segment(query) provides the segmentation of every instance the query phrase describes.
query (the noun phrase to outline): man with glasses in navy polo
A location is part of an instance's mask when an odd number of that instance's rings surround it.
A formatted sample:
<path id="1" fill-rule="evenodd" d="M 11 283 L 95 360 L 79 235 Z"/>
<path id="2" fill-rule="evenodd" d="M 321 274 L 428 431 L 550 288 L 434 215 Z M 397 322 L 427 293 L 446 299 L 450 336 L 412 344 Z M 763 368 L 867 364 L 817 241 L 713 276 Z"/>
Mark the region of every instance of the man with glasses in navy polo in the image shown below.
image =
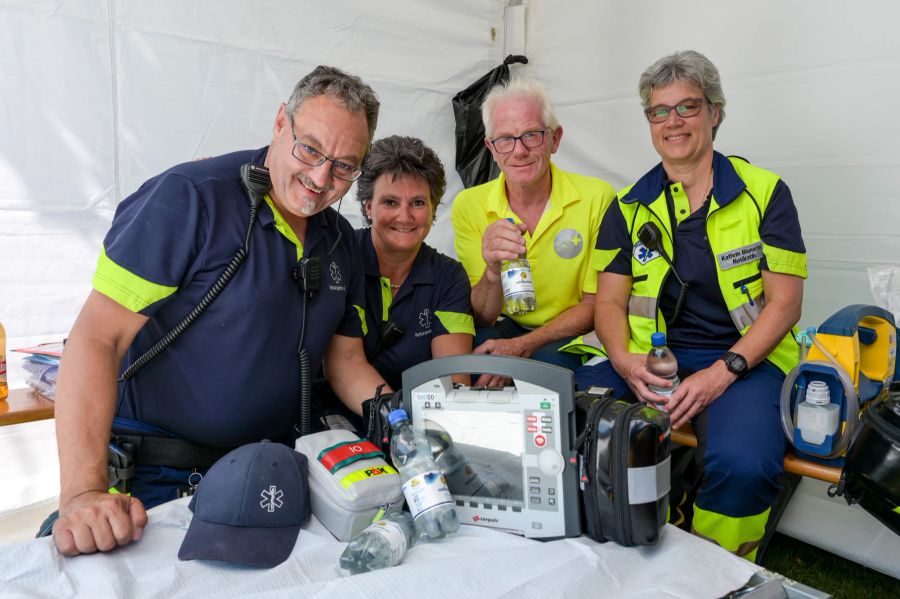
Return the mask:
<path id="1" fill-rule="evenodd" d="M 544 87 L 533 80 L 513 79 L 492 89 L 481 107 L 486 134 L 485 143 L 502 172 L 498 179 L 460 192 L 451 207 L 456 251 L 472 283 L 472 302 L 476 323 L 475 353 L 526 357 L 573 369 L 581 366 L 581 355 L 560 350 L 577 336 L 592 330 L 596 279 L 589 262 L 603 214 L 616 195 L 614 189 L 606 181 L 560 170 L 551 161 L 551 155 L 557 151 L 563 133 Z M 500 274 L 502 261 L 524 257 L 531 263 L 537 306 L 534 311 L 516 315 L 504 314 L 504 300 Z M 494 377 L 482 377 L 479 383 L 498 384 Z"/>
<path id="2" fill-rule="evenodd" d="M 101 251 L 90 294 L 70 334 L 60 369 L 56 414 L 61 473 L 60 515 L 52 530 L 59 550 L 66 555 L 106 551 L 138 539 L 148 519 L 144 509 L 191 492 L 207 468 L 232 448 L 266 439 L 293 445 L 304 379 L 315 374 L 324 361 L 329 377 L 346 379 L 344 402 L 357 410 L 382 380 L 366 360 L 362 345 L 364 296 L 362 271 L 351 225 L 331 207 L 357 179 L 376 126 L 379 103 L 373 90 L 358 78 L 329 67 L 318 67 L 298 83 L 287 103 L 279 106 L 270 146 L 178 165 L 151 179 L 120 204 Z M 150 360 L 138 359 L 164 337 L 176 338 Z M 121 477 L 128 481 L 130 495 L 113 493 L 109 481 Z M 185 328 L 183 318 L 205 303 L 207 307 Z M 116 454 L 120 449 L 133 460 L 133 473 Z M 223 272 L 233 272 L 224 284 Z"/>

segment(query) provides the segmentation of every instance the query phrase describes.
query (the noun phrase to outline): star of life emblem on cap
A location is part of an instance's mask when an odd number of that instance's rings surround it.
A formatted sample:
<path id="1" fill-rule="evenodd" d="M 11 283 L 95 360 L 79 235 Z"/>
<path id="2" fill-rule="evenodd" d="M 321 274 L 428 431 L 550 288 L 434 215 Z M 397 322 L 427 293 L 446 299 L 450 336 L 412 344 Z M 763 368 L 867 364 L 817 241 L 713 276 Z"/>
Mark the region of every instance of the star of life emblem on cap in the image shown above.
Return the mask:
<path id="1" fill-rule="evenodd" d="M 268 489 L 263 489 L 260 494 L 262 499 L 259 503 L 261 508 L 266 509 L 269 513 L 273 512 L 277 509 L 282 507 L 283 503 L 282 498 L 284 493 L 274 485 L 270 485 Z"/>

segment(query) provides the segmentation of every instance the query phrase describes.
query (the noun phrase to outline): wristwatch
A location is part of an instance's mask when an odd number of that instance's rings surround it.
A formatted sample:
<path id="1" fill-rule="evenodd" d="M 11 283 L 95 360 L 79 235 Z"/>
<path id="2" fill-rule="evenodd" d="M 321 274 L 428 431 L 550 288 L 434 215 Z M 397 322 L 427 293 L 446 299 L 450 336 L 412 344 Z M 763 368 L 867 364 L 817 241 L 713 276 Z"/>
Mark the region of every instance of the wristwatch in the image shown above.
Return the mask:
<path id="1" fill-rule="evenodd" d="M 720 359 L 724 361 L 729 371 L 734 374 L 740 379 L 745 379 L 749 372 L 749 367 L 746 359 L 740 354 L 729 351 L 722 355 Z"/>

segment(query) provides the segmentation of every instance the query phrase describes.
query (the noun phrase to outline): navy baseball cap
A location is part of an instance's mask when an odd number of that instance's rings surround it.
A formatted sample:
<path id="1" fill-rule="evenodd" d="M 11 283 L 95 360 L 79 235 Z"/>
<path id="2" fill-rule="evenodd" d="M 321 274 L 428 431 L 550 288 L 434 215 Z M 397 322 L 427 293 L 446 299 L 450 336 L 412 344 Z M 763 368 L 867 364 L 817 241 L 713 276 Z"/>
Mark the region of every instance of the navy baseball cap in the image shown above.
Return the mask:
<path id="1" fill-rule="evenodd" d="M 200 559 L 225 561 L 261 567 L 273 567 L 285 561 L 292 552 L 300 529 L 310 518 L 310 506 L 307 457 L 285 445 L 264 441 L 238 447 L 217 461 L 202 479 L 189 505 L 193 513 L 192 520 L 178 554 L 180 560 Z"/>

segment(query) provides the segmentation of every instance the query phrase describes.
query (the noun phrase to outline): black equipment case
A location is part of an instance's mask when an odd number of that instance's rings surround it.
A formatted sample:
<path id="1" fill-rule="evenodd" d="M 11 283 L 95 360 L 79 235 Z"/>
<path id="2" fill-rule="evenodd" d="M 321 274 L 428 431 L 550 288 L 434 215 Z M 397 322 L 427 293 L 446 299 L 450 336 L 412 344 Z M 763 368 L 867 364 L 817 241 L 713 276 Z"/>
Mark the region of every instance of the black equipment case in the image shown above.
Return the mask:
<path id="1" fill-rule="evenodd" d="M 849 504 L 858 503 L 885 525 L 896 533 L 900 535 L 900 392 L 892 391 L 889 396 L 868 407 L 865 411 L 847 454 L 839 483 L 830 490 L 830 494 L 842 495 Z"/>
<path id="2" fill-rule="evenodd" d="M 643 404 L 613 399 L 612 389 L 593 387 L 576 397 L 576 425 L 581 432 L 576 442 L 580 467 L 580 479 L 583 496 L 584 519 L 589 537 L 599 542 L 613 541 L 624 546 L 651 545 L 657 542 L 660 530 L 666 522 L 670 487 L 670 422 L 667 414 Z"/>

